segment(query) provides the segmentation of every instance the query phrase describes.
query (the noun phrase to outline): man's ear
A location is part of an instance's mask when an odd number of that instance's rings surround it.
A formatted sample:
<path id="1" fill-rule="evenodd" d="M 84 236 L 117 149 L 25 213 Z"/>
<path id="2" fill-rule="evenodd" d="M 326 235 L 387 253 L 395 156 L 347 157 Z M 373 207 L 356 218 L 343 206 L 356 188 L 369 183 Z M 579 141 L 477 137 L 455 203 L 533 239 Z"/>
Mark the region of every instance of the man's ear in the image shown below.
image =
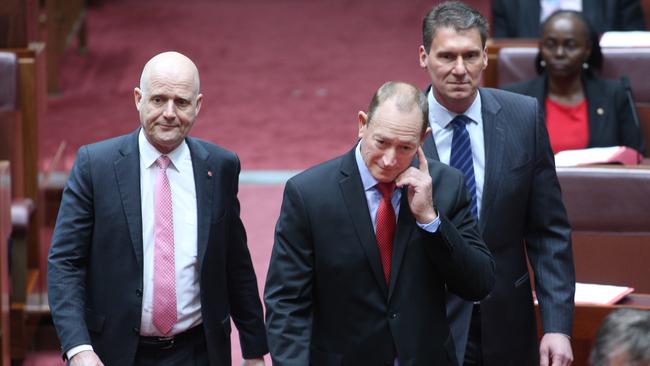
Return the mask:
<path id="1" fill-rule="evenodd" d="M 484 47 L 483 54 L 483 65 L 482 70 L 484 70 L 486 69 L 488 64 L 488 60 L 487 45 Z"/>
<path id="2" fill-rule="evenodd" d="M 427 63 L 428 55 L 423 45 L 420 45 L 418 49 L 419 59 L 419 63 L 422 68 L 426 68 L 427 67 Z"/>
<path id="3" fill-rule="evenodd" d="M 140 104 L 142 100 L 143 96 L 141 89 L 137 87 L 135 87 L 134 90 L 134 100 L 136 107 L 137 110 L 140 110 Z"/>
<path id="4" fill-rule="evenodd" d="M 198 94 L 196 101 L 196 104 L 195 115 L 199 115 L 198 114 L 201 108 L 202 104 L 203 96 L 202 94 Z"/>
<path id="5" fill-rule="evenodd" d="M 368 121 L 368 117 L 366 113 L 362 111 L 359 111 L 358 114 L 359 127 L 358 136 L 360 138 L 362 138 L 365 131 L 367 127 Z"/>
<path id="6" fill-rule="evenodd" d="M 428 126 L 422 135 L 420 143 L 420 145 L 423 145 L 425 140 L 429 133 L 431 133 L 431 128 L 429 127 Z"/>

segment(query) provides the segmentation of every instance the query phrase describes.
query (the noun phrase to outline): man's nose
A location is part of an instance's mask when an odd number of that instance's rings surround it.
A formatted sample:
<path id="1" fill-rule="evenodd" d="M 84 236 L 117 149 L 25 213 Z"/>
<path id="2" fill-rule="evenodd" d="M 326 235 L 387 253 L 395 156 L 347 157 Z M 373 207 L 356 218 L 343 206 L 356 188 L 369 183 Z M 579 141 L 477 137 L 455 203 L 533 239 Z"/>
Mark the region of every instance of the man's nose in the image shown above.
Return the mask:
<path id="1" fill-rule="evenodd" d="M 176 117 L 175 110 L 175 106 L 173 100 L 168 100 L 170 101 L 167 101 L 164 107 L 163 113 L 163 117 L 167 119 L 173 119 Z"/>
<path id="2" fill-rule="evenodd" d="M 454 63 L 452 71 L 454 75 L 463 75 L 466 73 L 466 69 L 465 64 L 463 57 L 459 55 Z"/>
<path id="3" fill-rule="evenodd" d="M 394 149 L 390 149 L 386 150 L 383 156 L 383 162 L 384 166 L 389 167 L 393 167 L 396 163 L 396 155 Z"/>

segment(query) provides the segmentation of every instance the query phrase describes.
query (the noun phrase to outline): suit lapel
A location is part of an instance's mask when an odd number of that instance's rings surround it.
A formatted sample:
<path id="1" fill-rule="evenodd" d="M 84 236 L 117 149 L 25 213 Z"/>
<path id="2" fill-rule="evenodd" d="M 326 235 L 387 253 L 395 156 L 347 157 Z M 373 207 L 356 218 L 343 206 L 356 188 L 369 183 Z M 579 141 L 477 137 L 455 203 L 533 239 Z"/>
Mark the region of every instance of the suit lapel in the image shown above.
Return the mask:
<path id="1" fill-rule="evenodd" d="M 429 133 L 425 138 L 422 148 L 426 156 L 432 159 L 439 161 L 439 157 L 435 143 L 435 141 L 432 133 Z"/>
<path id="2" fill-rule="evenodd" d="M 428 133 L 422 145 L 423 152 L 424 152 L 426 157 L 439 161 L 439 157 L 433 135 L 433 133 Z M 431 88 L 430 84 L 424 92 L 427 96 Z M 432 123 L 429 121 L 429 125 Z"/>
<path id="3" fill-rule="evenodd" d="M 499 188 L 500 177 L 502 176 L 503 160 L 503 148 L 505 144 L 505 128 L 503 119 L 496 118 L 501 108 L 499 104 L 488 90 L 480 89 L 482 108 L 485 153 L 484 186 L 482 196 L 481 208 L 479 224 L 480 231 L 483 232 L 490 216 L 489 212 Z"/>
<path id="4" fill-rule="evenodd" d="M 588 102 L 588 116 L 589 146 L 592 146 L 592 141 L 594 135 L 598 135 L 597 131 L 601 131 L 606 122 L 605 117 L 609 111 L 604 109 L 607 105 L 607 101 L 604 94 L 597 91 L 599 86 L 590 78 L 583 78 L 583 82 L 585 93 L 585 98 Z"/>
<path id="5" fill-rule="evenodd" d="M 379 252 L 373 227 L 368 209 L 368 205 L 362 183 L 356 164 L 354 149 L 342 157 L 341 166 L 341 171 L 342 177 L 339 182 L 340 188 L 345 201 L 345 205 L 350 215 L 351 221 L 355 228 L 361 246 L 368 259 L 369 265 L 377 283 L 387 297 L 388 291 L 380 260 Z"/>
<path id="6" fill-rule="evenodd" d="M 142 268 L 143 247 L 142 240 L 142 222 L 140 182 L 140 165 L 138 145 L 138 139 L 139 129 L 126 138 L 125 142 L 120 149 L 122 157 L 114 162 L 114 168 L 123 207 L 136 258 L 141 270 Z"/>
<path id="7" fill-rule="evenodd" d="M 186 141 L 190 150 L 192 162 L 196 193 L 197 215 L 197 244 L 199 271 L 200 273 L 207 246 L 209 236 L 210 226 L 210 222 L 213 212 L 213 193 L 215 190 L 214 186 L 217 179 L 211 173 L 219 171 L 216 168 L 212 167 L 209 161 L 210 155 L 202 146 L 193 139 L 188 137 Z"/>

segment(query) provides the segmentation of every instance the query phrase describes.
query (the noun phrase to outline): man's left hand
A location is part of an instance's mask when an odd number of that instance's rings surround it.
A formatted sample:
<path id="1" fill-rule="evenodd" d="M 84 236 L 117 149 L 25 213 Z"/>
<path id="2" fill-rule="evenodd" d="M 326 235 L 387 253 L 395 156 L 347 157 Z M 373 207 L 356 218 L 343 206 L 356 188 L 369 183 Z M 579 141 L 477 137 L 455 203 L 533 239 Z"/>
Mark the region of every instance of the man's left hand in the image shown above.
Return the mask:
<path id="1" fill-rule="evenodd" d="M 540 345 L 540 366 L 567 366 L 571 364 L 573 360 L 573 356 L 570 341 L 567 335 L 559 333 L 546 333 L 542 338 Z"/>
<path id="2" fill-rule="evenodd" d="M 263 358 L 257 358 L 255 359 L 244 359 L 242 363 L 242 366 L 265 366 L 265 362 Z"/>
<path id="3" fill-rule="evenodd" d="M 408 186 L 408 202 L 411 211 L 418 223 L 423 224 L 427 224 L 436 219 L 437 215 L 433 207 L 432 190 L 432 180 L 429 174 L 428 165 L 425 154 L 420 146 L 417 151 L 419 162 L 419 168 L 410 167 L 403 172 L 397 177 L 395 182 L 397 187 L 401 187 Z"/>

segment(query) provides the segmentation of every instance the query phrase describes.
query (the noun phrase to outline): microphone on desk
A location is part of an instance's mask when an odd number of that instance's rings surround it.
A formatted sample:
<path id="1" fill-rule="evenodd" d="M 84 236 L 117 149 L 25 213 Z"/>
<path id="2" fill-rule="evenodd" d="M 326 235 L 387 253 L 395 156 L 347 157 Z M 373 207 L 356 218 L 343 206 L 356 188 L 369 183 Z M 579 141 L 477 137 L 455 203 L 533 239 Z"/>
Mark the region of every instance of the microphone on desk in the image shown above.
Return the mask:
<path id="1" fill-rule="evenodd" d="M 621 82 L 625 89 L 626 95 L 630 105 L 634 122 L 638 128 L 640 125 L 640 123 L 638 115 L 636 109 L 633 96 L 632 91 L 631 85 L 629 79 L 626 75 L 624 75 L 620 77 L 621 81 Z"/>

